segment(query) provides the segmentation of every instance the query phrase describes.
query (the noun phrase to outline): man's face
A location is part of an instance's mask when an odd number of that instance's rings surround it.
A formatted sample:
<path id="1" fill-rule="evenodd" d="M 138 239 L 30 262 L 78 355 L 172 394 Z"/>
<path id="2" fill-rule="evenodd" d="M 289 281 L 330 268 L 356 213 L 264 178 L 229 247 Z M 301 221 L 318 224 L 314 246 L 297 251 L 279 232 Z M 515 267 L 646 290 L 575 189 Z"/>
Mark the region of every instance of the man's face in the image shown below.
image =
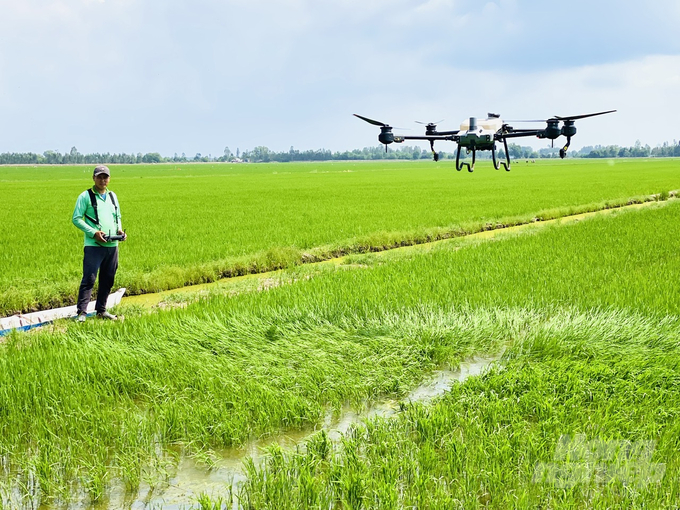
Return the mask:
<path id="1" fill-rule="evenodd" d="M 110 180 L 110 176 L 103 173 L 101 173 L 93 177 L 94 185 L 98 192 L 102 193 L 106 191 L 108 185 Z"/>

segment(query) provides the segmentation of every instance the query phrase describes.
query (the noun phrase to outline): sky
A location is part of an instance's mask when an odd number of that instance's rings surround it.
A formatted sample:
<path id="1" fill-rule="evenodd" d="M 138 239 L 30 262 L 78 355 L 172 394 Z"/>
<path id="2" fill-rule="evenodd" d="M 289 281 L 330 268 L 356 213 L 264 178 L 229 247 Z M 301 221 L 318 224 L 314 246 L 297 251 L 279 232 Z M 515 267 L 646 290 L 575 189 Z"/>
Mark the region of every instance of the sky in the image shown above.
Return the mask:
<path id="1" fill-rule="evenodd" d="M 530 0 L 465 1 L 455 0 L 0 0 L 0 152 L 66 152 L 75 146 L 81 153 L 106 152 L 221 155 L 227 146 L 233 153 L 263 146 L 276 151 L 322 149 L 341 151 L 377 145 L 378 129 L 351 116 L 356 113 L 407 129 L 396 134 L 423 134 L 416 121 L 439 121 L 440 129 L 455 129 L 469 116 L 484 118 L 488 112 L 500 113 L 503 119 L 541 119 L 616 109 L 614 114 L 578 121 L 572 148 L 601 144 L 632 145 L 638 140 L 651 146 L 680 139 L 680 1 L 576 0 L 561 2 Z M 549 142 L 532 138 L 520 142 L 540 149 Z"/>

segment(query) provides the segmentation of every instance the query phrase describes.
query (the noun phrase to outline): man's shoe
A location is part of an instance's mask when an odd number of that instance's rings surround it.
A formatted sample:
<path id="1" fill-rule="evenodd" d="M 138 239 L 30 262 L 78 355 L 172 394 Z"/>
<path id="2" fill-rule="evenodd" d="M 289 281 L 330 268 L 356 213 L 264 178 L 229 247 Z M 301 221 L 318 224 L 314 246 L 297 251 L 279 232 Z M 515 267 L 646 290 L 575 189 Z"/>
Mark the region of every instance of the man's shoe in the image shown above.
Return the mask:
<path id="1" fill-rule="evenodd" d="M 105 311 L 106 312 L 97 313 L 97 318 L 109 320 L 117 320 L 117 316 Z"/>
<path id="2" fill-rule="evenodd" d="M 77 315 L 77 321 L 81 323 L 85 322 L 87 317 L 87 314 L 83 312 L 82 312 Z"/>

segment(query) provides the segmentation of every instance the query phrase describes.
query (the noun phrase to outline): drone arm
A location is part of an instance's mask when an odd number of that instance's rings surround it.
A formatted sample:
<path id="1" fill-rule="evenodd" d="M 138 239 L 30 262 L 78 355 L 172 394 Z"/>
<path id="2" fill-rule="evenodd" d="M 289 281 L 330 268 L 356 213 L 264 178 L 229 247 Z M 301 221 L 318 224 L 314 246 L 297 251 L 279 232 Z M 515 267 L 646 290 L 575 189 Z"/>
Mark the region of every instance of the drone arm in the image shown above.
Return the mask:
<path id="1" fill-rule="evenodd" d="M 439 140 L 446 141 L 455 141 L 456 138 L 452 135 L 448 135 L 446 136 L 404 136 L 400 138 L 404 140 L 418 140 L 435 141 Z"/>
<path id="2" fill-rule="evenodd" d="M 540 138 L 544 131 L 539 129 L 528 129 L 526 130 L 514 130 L 508 133 L 504 133 L 501 135 L 497 136 L 497 140 L 501 141 L 507 138 L 516 138 L 533 136 L 537 136 Z"/>
<path id="3" fill-rule="evenodd" d="M 455 130 L 451 131 L 437 131 L 436 134 L 438 136 L 445 136 L 456 135 L 461 131 L 459 130 Z"/>

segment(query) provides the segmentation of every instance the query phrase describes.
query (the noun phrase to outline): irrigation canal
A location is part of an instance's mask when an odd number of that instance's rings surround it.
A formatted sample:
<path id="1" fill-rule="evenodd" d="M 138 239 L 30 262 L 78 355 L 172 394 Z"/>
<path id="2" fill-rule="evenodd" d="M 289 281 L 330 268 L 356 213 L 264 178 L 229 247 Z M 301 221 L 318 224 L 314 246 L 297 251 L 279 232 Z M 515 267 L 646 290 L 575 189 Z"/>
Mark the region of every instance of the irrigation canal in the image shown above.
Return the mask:
<path id="1" fill-rule="evenodd" d="M 661 207 L 669 202 L 665 201 L 650 201 L 556 218 L 548 220 L 540 220 L 530 223 L 511 226 L 494 228 L 463 236 L 439 240 L 431 242 L 401 247 L 371 253 L 368 255 L 376 257 L 408 256 L 415 253 L 425 253 L 434 249 L 457 243 L 491 240 L 505 236 L 529 232 L 555 225 L 564 225 L 580 221 L 600 215 L 611 214 L 626 210 L 633 210 L 652 207 Z M 238 293 L 242 287 L 261 289 L 280 284 L 280 277 L 286 270 L 275 271 L 251 274 L 223 279 L 214 282 L 190 286 L 154 293 L 136 295 L 122 298 L 122 305 L 138 305 L 148 308 L 185 301 L 190 301 L 194 298 L 213 293 L 220 294 Z M 352 258 L 362 254 L 353 254 L 318 262 L 307 263 L 306 266 L 316 266 L 320 268 L 330 265 L 336 266 L 351 265 Z M 673 192 L 670 199 L 675 199 L 677 193 Z"/>

